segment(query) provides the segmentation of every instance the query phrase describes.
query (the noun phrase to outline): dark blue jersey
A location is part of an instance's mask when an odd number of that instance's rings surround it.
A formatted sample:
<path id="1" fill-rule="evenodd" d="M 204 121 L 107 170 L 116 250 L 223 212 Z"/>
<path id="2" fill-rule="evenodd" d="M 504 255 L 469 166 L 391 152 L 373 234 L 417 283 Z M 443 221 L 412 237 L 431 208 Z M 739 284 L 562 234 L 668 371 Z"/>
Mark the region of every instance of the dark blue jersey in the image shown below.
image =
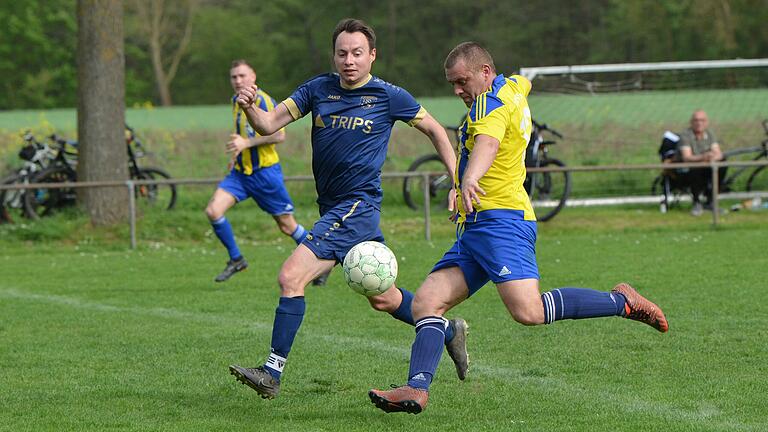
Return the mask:
<path id="1" fill-rule="evenodd" d="M 295 120 L 311 113 L 313 121 L 311 138 L 313 171 L 321 214 L 339 202 L 350 199 L 364 199 L 379 209 L 382 199 L 380 170 L 385 160 L 388 144 L 394 122 L 400 120 L 412 126 L 422 119 L 426 112 L 406 90 L 369 75 L 368 79 L 353 88 L 343 85 L 338 74 L 323 74 L 311 79 L 300 86 L 284 103 Z"/>

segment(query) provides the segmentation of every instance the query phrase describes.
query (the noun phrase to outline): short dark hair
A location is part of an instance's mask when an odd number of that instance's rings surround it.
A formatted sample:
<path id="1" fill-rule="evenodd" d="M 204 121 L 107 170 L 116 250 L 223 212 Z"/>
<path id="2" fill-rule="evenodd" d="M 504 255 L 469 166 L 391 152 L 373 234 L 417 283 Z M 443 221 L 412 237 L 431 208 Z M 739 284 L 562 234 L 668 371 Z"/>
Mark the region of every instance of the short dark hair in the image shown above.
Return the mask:
<path id="1" fill-rule="evenodd" d="M 367 39 L 370 51 L 376 47 L 376 37 L 373 28 L 361 20 L 350 18 L 345 18 L 338 23 L 333 33 L 332 40 L 332 50 L 335 50 L 335 43 L 339 35 L 343 32 L 353 33 L 358 32 L 362 33 Z"/>
<path id="2" fill-rule="evenodd" d="M 448 69 L 454 66 L 459 60 L 463 60 L 468 68 L 471 70 L 476 71 L 484 64 L 489 64 L 494 74 L 496 70 L 493 59 L 489 52 L 477 43 L 475 42 L 470 41 L 461 43 L 451 50 L 446 59 L 443 68 Z"/>
<path id="3" fill-rule="evenodd" d="M 255 72 L 255 68 L 244 59 L 237 59 L 232 61 L 230 68 L 231 69 L 244 65 L 249 67 L 250 68 Z"/>

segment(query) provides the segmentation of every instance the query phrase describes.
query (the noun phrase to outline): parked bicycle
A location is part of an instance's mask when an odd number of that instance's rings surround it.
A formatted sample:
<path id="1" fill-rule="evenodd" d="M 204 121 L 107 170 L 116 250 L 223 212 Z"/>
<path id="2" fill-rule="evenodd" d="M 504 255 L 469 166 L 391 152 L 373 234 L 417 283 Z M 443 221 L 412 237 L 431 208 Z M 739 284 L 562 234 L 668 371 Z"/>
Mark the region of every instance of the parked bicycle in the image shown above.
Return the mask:
<path id="1" fill-rule="evenodd" d="M 571 190 L 571 176 L 568 171 L 560 172 L 528 172 L 524 184 L 525 189 L 528 193 L 534 207 L 537 219 L 543 222 L 552 219 L 565 205 Z M 545 140 L 541 134 L 545 132 L 559 138 L 564 138 L 561 134 L 547 125 L 533 121 L 532 133 L 526 151 L 525 167 L 545 168 L 554 166 L 559 167 L 567 166 L 561 161 L 549 156 L 549 146 L 556 144 L 555 140 Z M 447 204 L 447 195 L 454 180 L 446 173 L 429 176 L 429 199 L 430 205 L 436 208 L 445 208 Z M 424 186 L 422 177 L 405 177 L 403 185 L 403 196 L 407 205 L 414 210 L 420 210 Z M 408 168 L 408 172 L 418 172 L 441 173 L 446 171 L 438 154 L 429 154 L 417 158 Z M 457 142 L 461 139 L 460 127 L 446 127 L 455 134 Z"/>
<path id="2" fill-rule="evenodd" d="M 27 144 L 19 151 L 18 155 L 22 162 L 22 166 L 14 172 L 0 181 L 0 184 L 6 185 L 19 184 L 28 184 L 30 177 L 46 168 L 55 157 L 55 151 L 46 143 L 40 143 L 30 131 L 28 131 L 24 134 L 23 139 Z M 0 223 L 11 223 L 18 219 L 24 215 L 24 202 L 26 191 L 25 189 L 0 190 Z"/>
<path id="3" fill-rule="evenodd" d="M 56 150 L 55 155 L 49 166 L 29 177 L 29 183 L 64 183 L 77 181 L 77 143 L 52 134 L 49 138 Z M 35 219 L 52 214 L 61 209 L 74 205 L 76 201 L 76 194 L 74 188 L 46 188 L 28 190 L 24 195 L 24 214 L 31 219 Z M 129 175 L 132 180 L 144 180 L 171 179 L 170 175 L 162 169 L 154 167 L 141 167 L 137 161 L 147 154 L 141 142 L 130 127 L 126 126 L 126 145 L 129 162 Z M 177 195 L 176 186 L 172 184 L 149 184 L 135 187 L 135 195 L 139 205 L 143 204 L 152 207 L 160 207 L 170 210 L 175 206 Z"/>
<path id="4" fill-rule="evenodd" d="M 756 167 L 746 166 L 730 168 L 730 172 L 721 181 L 720 191 L 725 192 L 739 190 L 743 186 L 746 191 L 768 191 L 768 172 L 765 165 Z M 687 187 L 681 184 L 669 181 L 670 173 L 662 173 L 653 180 L 651 191 L 654 196 L 663 195 L 661 208 L 664 212 L 668 207 L 680 201 L 680 195 L 688 192 Z M 739 156 L 750 155 L 749 160 L 756 161 L 763 159 L 768 159 L 768 139 L 764 139 L 758 146 L 739 148 L 724 152 L 725 160 L 734 159 Z M 768 119 L 762 121 L 762 126 L 766 135 L 768 136 Z M 745 183 L 740 183 L 744 174 L 749 174 Z M 675 166 L 671 163 L 670 170 Z"/>

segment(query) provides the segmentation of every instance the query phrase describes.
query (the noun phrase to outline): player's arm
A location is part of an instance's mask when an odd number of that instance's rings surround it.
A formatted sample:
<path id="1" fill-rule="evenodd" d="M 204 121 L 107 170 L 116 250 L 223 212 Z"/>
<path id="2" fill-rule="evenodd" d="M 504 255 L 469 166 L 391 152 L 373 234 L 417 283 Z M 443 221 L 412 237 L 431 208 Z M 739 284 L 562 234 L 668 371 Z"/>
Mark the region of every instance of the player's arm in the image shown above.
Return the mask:
<path id="1" fill-rule="evenodd" d="M 226 148 L 227 152 L 233 153 L 233 157 L 235 157 L 245 149 L 263 145 L 282 143 L 285 139 L 285 133 L 283 129 L 271 135 L 265 136 L 259 136 L 248 138 L 244 138 L 237 134 L 231 134 L 230 139 L 227 143 Z"/>
<path id="2" fill-rule="evenodd" d="M 492 165 L 498 151 L 500 144 L 499 140 L 489 135 L 479 134 L 474 136 L 474 147 L 469 158 L 468 164 L 461 181 L 461 187 L 462 201 L 467 214 L 474 212 L 473 203 L 480 203 L 480 195 L 485 195 L 485 191 L 479 186 L 479 181 Z"/>
<path id="3" fill-rule="evenodd" d="M 723 160 L 723 154 L 721 150 L 720 145 L 716 142 L 712 144 L 708 153 L 710 153 L 710 160 L 714 161 L 718 161 Z"/>
<path id="4" fill-rule="evenodd" d="M 419 122 L 413 126 L 429 138 L 449 173 L 451 179 L 453 179 L 456 165 L 456 157 L 449 139 L 445 130 L 428 112 Z M 454 192 L 449 193 L 449 210 L 455 209 L 455 201 L 456 197 Z"/>
<path id="5" fill-rule="evenodd" d="M 284 104 L 277 105 L 274 110 L 266 112 L 255 105 L 258 87 L 254 85 L 238 91 L 237 102 L 245 113 L 248 120 L 252 127 L 262 136 L 269 136 L 277 132 L 290 123 L 295 120 Z"/>
<path id="6" fill-rule="evenodd" d="M 692 147 L 688 146 L 680 146 L 680 155 L 683 162 L 705 162 L 709 160 L 709 155 L 706 153 L 699 155 L 693 154 Z"/>

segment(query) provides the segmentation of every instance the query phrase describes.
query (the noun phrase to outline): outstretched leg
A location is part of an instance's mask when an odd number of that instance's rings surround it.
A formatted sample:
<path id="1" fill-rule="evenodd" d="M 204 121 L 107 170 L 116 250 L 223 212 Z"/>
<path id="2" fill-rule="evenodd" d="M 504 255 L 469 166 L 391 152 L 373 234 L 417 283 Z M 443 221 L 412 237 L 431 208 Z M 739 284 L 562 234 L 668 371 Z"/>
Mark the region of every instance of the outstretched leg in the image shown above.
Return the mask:
<path id="1" fill-rule="evenodd" d="M 550 324 L 555 321 L 567 319 L 580 319 L 613 316 L 619 316 L 643 322 L 665 333 L 669 328 L 666 319 L 660 308 L 640 295 L 632 287 L 625 283 L 619 284 L 609 292 L 605 292 L 582 288 L 557 288 L 539 295 L 538 279 L 524 279 L 505 282 L 497 286 L 500 295 L 510 313 L 516 321 L 526 325 Z"/>

